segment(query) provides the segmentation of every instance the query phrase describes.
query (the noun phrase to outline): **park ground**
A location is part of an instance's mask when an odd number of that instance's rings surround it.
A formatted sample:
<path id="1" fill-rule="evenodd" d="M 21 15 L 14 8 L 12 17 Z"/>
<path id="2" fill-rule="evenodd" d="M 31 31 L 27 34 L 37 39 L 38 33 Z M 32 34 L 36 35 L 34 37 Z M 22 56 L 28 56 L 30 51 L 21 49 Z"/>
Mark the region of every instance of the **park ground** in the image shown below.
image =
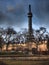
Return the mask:
<path id="1" fill-rule="evenodd" d="M 49 60 L 45 61 L 44 60 L 42 61 L 29 61 L 31 60 L 27 61 L 23 61 L 19 60 L 19 61 L 11 59 L 13 60 L 11 60 L 5 59 L 7 60 L 0 60 L 0 65 L 49 65 Z"/>

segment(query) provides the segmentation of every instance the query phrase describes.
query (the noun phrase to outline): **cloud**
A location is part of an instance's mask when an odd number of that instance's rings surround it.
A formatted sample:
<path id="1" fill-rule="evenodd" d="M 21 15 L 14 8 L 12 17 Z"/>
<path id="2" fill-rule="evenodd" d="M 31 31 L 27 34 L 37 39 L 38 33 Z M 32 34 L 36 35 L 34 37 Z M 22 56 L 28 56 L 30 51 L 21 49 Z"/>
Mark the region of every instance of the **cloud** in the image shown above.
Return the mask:
<path id="1" fill-rule="evenodd" d="M 37 2 L 34 1 L 34 9 L 33 7 L 34 14 L 36 17 L 37 18 L 38 18 L 38 21 L 36 22 L 37 25 L 37 23 L 39 20 L 39 24 L 40 26 L 44 26 L 48 27 L 49 25 L 46 23 L 49 23 L 49 1 L 47 0 L 37 0 Z"/>
<path id="2" fill-rule="evenodd" d="M 7 11 L 10 12 L 14 11 L 14 7 L 12 5 L 8 5 L 7 7 Z"/>
<path id="3" fill-rule="evenodd" d="M 3 21 L 6 21 L 10 19 L 6 14 L 1 11 L 0 12 L 0 23 L 3 23 Z"/>
<path id="4" fill-rule="evenodd" d="M 24 14 L 24 8 L 22 4 L 18 4 L 20 5 L 16 5 L 15 7 L 11 5 L 7 7 L 7 11 L 14 14 L 14 15 L 18 14 L 18 15 L 22 14 L 20 15 Z"/>
<path id="5" fill-rule="evenodd" d="M 6 9 L 5 8 L 5 12 L 4 14 L 2 10 L 0 13 L 0 22 L 1 20 L 0 24 L 2 22 L 3 23 L 7 23 L 7 25 L 11 25 L 11 26 L 15 25 L 19 27 L 22 26 L 23 22 L 24 24 L 23 20 L 25 19 L 24 14 L 24 9 L 22 5 L 23 4 L 18 4 L 20 5 L 16 5 L 15 7 L 12 5 L 8 5 Z"/>
<path id="6" fill-rule="evenodd" d="M 38 24 L 38 28 L 39 26 L 46 26 L 46 27 L 49 27 L 49 25 L 48 24 L 49 24 L 49 0 L 18 0 L 18 1 L 17 0 L 0 0 L 0 2 L 1 4 L 0 4 L 0 11 L 2 12 L 0 13 L 0 24 L 2 20 L 2 25 L 3 23 L 7 23 L 7 25 L 16 26 L 20 28 L 20 27 L 23 27 L 23 24 L 25 27 L 24 22 L 26 24 L 27 21 L 29 21 L 27 20 L 28 5 L 31 4 L 31 7 L 32 7 L 32 13 L 33 13 L 33 25 L 37 25 Z M 2 7 L 2 8 L 1 8 Z M 48 23 L 48 24 L 47 24 Z"/>
<path id="7" fill-rule="evenodd" d="M 18 4 L 20 5 L 16 5 L 14 8 L 12 5 L 7 7 L 7 13 L 10 15 L 14 25 L 16 23 L 17 26 L 21 26 L 22 24 L 23 22 L 24 24 L 23 20 L 25 20 L 25 15 L 24 17 L 25 13 L 24 10 L 25 12 L 23 5 L 22 4 Z M 12 16 L 11 17 L 11 15 L 12 15 Z"/>

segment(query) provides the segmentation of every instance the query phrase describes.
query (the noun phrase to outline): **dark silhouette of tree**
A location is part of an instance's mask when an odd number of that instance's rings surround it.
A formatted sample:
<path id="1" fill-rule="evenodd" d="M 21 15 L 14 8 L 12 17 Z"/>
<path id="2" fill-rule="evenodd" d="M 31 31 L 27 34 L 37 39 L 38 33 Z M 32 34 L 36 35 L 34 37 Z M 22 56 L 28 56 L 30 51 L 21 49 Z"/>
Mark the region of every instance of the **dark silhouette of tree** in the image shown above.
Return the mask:
<path id="1" fill-rule="evenodd" d="M 40 30 L 36 30 L 36 40 L 38 44 L 39 42 L 40 34 Z"/>
<path id="2" fill-rule="evenodd" d="M 8 45 L 11 43 L 9 42 L 13 43 L 10 41 L 10 37 L 15 34 L 18 33 L 12 28 L 7 28 L 6 34 L 7 44 L 6 50 L 8 50 Z M 8 39 L 7 37 L 8 35 Z"/>
<path id="3" fill-rule="evenodd" d="M 40 40 L 41 44 L 43 39 L 44 40 L 45 40 L 45 36 L 44 35 L 46 32 L 46 28 L 44 27 L 40 27 L 39 30 L 36 30 L 36 40 L 38 44 Z"/>
<path id="4" fill-rule="evenodd" d="M 45 40 L 45 35 L 44 35 L 47 31 L 45 27 L 40 27 L 40 35 L 41 43 L 43 39 L 45 42 L 46 38 Z"/>
<path id="5" fill-rule="evenodd" d="M 47 35 L 46 34 L 47 46 L 48 50 L 49 48 L 49 36 Z"/>
<path id="6" fill-rule="evenodd" d="M 12 28 L 8 28 L 7 30 L 7 34 L 16 34 L 16 31 Z"/>
<path id="7" fill-rule="evenodd" d="M 4 41 L 2 37 L 0 35 L 0 48 L 2 52 L 2 46 Z"/>
<path id="8" fill-rule="evenodd" d="M 43 32 L 41 34 L 45 33 L 46 32 L 46 28 L 44 27 L 40 27 L 40 32 Z"/>

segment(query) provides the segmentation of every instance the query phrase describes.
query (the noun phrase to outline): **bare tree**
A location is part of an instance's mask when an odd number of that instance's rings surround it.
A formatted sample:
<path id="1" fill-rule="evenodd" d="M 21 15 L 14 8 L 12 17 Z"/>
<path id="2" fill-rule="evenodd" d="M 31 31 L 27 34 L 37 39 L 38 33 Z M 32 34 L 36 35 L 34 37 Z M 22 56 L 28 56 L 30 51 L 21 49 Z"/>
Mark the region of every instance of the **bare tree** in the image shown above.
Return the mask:
<path id="1" fill-rule="evenodd" d="M 6 34 L 6 38 L 7 44 L 6 50 L 8 50 L 8 45 L 11 43 L 9 42 L 13 43 L 10 41 L 11 36 L 17 33 L 16 32 L 13 28 L 7 28 Z"/>
<path id="2" fill-rule="evenodd" d="M 3 41 L 4 43 L 4 40 L 3 39 L 0 35 L 0 48 L 2 52 Z"/>

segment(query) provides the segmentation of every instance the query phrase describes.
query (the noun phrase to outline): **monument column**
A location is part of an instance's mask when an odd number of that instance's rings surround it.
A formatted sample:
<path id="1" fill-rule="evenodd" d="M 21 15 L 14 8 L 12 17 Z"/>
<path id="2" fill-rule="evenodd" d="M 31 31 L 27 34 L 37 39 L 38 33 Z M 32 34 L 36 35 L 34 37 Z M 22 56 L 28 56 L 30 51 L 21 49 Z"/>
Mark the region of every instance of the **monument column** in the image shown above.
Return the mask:
<path id="1" fill-rule="evenodd" d="M 32 48 L 33 36 L 32 24 L 32 15 L 33 17 L 31 10 L 31 5 L 29 5 L 29 9 L 28 16 L 28 42 L 29 54 L 32 55 Z"/>
<path id="2" fill-rule="evenodd" d="M 31 10 L 31 5 L 29 5 L 29 9 L 28 18 L 28 30 L 29 34 L 28 39 L 29 42 L 32 42 L 32 37 L 33 39 L 32 35 L 33 33 L 32 26 L 32 15 L 33 17 Z"/>

